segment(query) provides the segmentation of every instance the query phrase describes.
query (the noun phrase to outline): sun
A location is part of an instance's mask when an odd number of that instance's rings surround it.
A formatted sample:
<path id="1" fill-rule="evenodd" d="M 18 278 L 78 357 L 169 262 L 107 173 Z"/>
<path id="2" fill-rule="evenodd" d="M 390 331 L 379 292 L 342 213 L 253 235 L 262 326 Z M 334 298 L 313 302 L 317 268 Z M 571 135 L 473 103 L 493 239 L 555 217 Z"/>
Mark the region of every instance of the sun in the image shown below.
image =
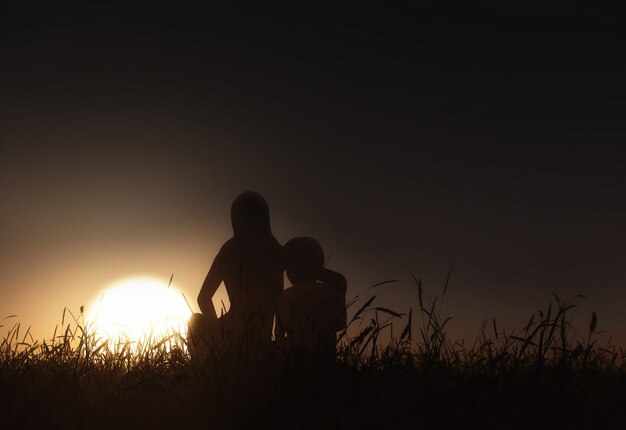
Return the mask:
<path id="1" fill-rule="evenodd" d="M 94 303 L 86 318 L 87 327 L 97 345 L 107 340 L 109 349 L 115 350 L 127 345 L 134 351 L 161 345 L 169 349 L 174 345 L 184 346 L 184 342 L 187 332 L 187 324 L 192 312 L 182 292 L 167 283 L 157 279 L 141 277 L 125 279 L 110 285 Z"/>

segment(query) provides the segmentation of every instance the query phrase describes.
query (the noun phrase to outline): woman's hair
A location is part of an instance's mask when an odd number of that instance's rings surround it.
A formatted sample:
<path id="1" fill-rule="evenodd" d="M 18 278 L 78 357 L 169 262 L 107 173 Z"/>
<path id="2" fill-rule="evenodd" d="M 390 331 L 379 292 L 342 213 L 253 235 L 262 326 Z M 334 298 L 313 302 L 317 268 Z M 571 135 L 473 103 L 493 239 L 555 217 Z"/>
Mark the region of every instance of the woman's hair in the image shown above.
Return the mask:
<path id="1" fill-rule="evenodd" d="M 269 208 L 264 198 L 259 194 L 253 191 L 245 191 L 235 198 L 232 204 L 231 211 L 231 219 L 234 236 L 237 239 L 267 236 L 271 236 L 271 229 L 269 215 Z"/>

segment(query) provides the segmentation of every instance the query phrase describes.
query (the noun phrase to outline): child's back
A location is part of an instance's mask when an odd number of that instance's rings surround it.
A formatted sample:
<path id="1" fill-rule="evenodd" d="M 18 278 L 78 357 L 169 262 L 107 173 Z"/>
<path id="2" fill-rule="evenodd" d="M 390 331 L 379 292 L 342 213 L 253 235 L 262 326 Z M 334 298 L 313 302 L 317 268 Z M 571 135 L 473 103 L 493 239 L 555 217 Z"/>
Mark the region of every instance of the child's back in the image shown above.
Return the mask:
<path id="1" fill-rule="evenodd" d="M 279 322 L 276 324 L 281 327 L 289 347 L 294 349 L 311 351 L 317 349 L 334 348 L 336 340 L 336 333 L 345 327 L 345 296 L 341 295 L 330 285 L 312 280 L 307 280 L 298 283 L 284 291 L 278 305 L 277 313 Z"/>
<path id="2" fill-rule="evenodd" d="M 287 275 L 293 286 L 283 291 L 277 306 L 276 331 L 276 339 L 279 344 L 291 350 L 303 350 L 310 351 L 322 349 L 327 350 L 334 349 L 336 341 L 336 333 L 344 328 L 346 323 L 345 302 L 345 279 L 341 274 L 323 268 L 324 256 L 322 248 L 313 238 L 300 237 L 291 240 L 284 246 L 285 264 Z"/>

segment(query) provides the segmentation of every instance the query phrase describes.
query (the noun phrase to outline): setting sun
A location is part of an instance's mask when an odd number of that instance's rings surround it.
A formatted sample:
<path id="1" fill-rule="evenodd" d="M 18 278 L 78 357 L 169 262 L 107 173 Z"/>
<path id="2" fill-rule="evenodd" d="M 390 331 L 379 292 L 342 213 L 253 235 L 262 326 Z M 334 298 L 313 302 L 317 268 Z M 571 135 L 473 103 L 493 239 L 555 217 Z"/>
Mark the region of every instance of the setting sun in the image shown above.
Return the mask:
<path id="1" fill-rule="evenodd" d="M 131 278 L 116 283 L 108 287 L 95 302 L 87 317 L 87 323 L 89 328 L 96 337 L 97 341 L 108 341 L 110 349 L 128 342 L 133 350 L 143 346 L 154 346 L 161 342 L 168 348 L 175 344 L 181 344 L 179 334 L 184 338 L 187 332 L 187 323 L 192 313 L 182 292 L 157 279 L 147 278 Z"/>

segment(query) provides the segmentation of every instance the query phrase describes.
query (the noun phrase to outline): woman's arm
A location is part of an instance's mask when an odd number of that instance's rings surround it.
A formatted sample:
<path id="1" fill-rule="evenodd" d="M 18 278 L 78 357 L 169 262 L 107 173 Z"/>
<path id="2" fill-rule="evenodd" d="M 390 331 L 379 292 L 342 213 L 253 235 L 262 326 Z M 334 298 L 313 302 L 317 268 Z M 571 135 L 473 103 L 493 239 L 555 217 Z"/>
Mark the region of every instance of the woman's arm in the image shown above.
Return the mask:
<path id="1" fill-rule="evenodd" d="M 210 269 L 205 279 L 197 299 L 198 304 L 202 313 L 212 319 L 217 319 L 217 315 L 212 300 L 213 296 L 221 283 L 223 279 L 222 257 L 220 252 L 214 260 Z"/>

